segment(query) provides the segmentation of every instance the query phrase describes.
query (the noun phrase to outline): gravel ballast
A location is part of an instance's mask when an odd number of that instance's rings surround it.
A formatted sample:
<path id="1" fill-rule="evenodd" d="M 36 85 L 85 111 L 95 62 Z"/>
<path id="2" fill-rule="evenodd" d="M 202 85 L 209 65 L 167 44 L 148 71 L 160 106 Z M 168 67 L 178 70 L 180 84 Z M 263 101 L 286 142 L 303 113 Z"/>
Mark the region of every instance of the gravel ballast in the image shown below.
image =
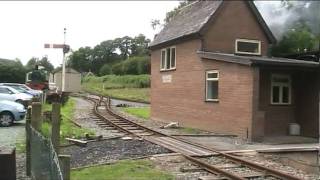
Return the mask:
<path id="1" fill-rule="evenodd" d="M 100 141 L 94 142 L 89 142 L 86 147 L 80 147 L 75 145 L 67 147 L 61 149 L 61 153 L 71 155 L 71 166 L 72 168 L 91 165 L 104 163 L 108 162 L 112 162 L 118 160 L 142 157 L 157 154 L 166 153 L 170 153 L 170 151 L 162 147 L 148 142 L 143 140 L 134 139 L 130 140 L 116 139 L 111 139 L 109 140 Z"/>

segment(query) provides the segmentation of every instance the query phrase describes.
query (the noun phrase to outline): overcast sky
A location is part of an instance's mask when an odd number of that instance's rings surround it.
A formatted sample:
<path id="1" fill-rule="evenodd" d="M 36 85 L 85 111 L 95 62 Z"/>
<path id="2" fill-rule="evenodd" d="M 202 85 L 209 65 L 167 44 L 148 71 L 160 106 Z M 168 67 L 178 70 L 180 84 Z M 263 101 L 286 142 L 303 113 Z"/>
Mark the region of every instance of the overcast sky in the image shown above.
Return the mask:
<path id="1" fill-rule="evenodd" d="M 56 1 L 48 2 L 15 2 L 0 2 L 0 58 L 9 59 L 19 58 L 25 64 L 32 56 L 41 57 L 48 54 L 50 62 L 57 66 L 61 63 L 62 55 L 62 51 L 54 49 L 43 49 L 44 43 L 63 43 L 63 28 L 67 28 L 66 42 L 74 49 L 84 46 L 94 46 L 102 41 L 124 36 L 135 36 L 141 33 L 152 39 L 156 32 L 151 28 L 150 23 L 152 19 L 164 19 L 166 12 L 171 10 L 178 5 L 178 1 L 139 1 L 135 2 L 131 1 L 99 1 L 95 2 L 83 1 L 77 2 L 73 1 L 67 2 Z"/>

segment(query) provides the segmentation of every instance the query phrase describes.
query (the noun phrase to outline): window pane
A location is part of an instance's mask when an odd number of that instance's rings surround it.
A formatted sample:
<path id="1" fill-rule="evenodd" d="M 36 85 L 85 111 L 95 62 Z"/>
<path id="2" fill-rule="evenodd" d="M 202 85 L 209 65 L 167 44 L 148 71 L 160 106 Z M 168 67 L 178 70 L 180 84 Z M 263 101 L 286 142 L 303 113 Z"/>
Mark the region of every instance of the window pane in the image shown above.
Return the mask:
<path id="1" fill-rule="evenodd" d="M 218 73 L 208 73 L 207 78 L 218 78 Z"/>
<path id="2" fill-rule="evenodd" d="M 166 63 L 166 69 L 170 69 L 170 48 L 167 48 L 166 51 L 166 58 L 167 56 Z"/>
<path id="3" fill-rule="evenodd" d="M 175 67 L 175 63 L 176 59 L 175 56 L 176 58 L 175 49 L 176 48 L 171 48 L 171 67 L 174 68 Z"/>
<path id="4" fill-rule="evenodd" d="M 289 83 L 289 78 L 287 77 L 273 77 L 273 82 L 287 83 Z"/>
<path id="5" fill-rule="evenodd" d="M 207 99 L 218 99 L 218 81 L 207 81 Z"/>
<path id="6" fill-rule="evenodd" d="M 166 52 L 165 51 L 161 51 L 161 69 L 164 69 L 165 67 L 165 58 Z"/>
<path id="7" fill-rule="evenodd" d="M 280 97 L 279 99 L 280 94 L 280 90 L 279 86 L 273 86 L 272 89 L 272 96 L 273 94 L 272 98 L 272 102 L 275 103 L 279 103 Z"/>
<path id="8" fill-rule="evenodd" d="M 255 53 L 259 53 L 259 45 L 258 43 L 250 42 L 246 42 L 238 41 L 237 44 L 237 49 L 238 47 L 237 51 L 242 52 Z"/>
<path id="9" fill-rule="evenodd" d="M 289 88 L 284 86 L 283 88 L 282 86 L 282 102 L 285 103 L 289 103 Z"/>

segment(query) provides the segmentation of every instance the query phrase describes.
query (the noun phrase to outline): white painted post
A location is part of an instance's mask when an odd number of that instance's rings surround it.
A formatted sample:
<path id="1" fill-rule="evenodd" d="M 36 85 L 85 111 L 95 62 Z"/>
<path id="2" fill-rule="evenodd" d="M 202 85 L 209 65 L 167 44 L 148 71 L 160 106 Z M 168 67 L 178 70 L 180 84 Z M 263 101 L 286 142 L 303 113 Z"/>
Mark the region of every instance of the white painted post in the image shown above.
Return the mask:
<path id="1" fill-rule="evenodd" d="M 62 71 L 62 92 L 66 91 L 65 90 L 65 52 L 63 52 L 63 56 Z M 66 36 L 66 28 L 64 28 L 64 44 L 65 46 Z"/>

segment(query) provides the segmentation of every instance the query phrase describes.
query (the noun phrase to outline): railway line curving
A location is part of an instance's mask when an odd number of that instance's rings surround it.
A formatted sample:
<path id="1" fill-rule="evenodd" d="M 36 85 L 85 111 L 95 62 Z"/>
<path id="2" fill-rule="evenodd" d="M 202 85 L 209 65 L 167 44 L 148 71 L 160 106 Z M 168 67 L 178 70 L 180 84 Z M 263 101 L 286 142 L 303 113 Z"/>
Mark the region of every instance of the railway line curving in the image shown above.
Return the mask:
<path id="1" fill-rule="evenodd" d="M 177 137 L 170 136 L 136 123 L 115 113 L 110 106 L 110 98 L 102 98 L 104 97 L 97 98 L 90 96 L 86 97 L 86 99 L 94 102 L 93 112 L 98 118 L 94 119 L 98 125 L 108 130 L 117 131 L 126 135 L 140 138 L 164 147 L 174 152 L 182 154 L 186 158 L 208 172 L 212 173 L 212 176 L 208 179 L 235 179 L 239 180 L 250 179 L 254 180 L 267 179 L 299 180 L 301 178 L 267 167 L 261 165 L 244 159 L 231 154 L 220 152 L 214 149 L 195 143 L 184 140 Z"/>

